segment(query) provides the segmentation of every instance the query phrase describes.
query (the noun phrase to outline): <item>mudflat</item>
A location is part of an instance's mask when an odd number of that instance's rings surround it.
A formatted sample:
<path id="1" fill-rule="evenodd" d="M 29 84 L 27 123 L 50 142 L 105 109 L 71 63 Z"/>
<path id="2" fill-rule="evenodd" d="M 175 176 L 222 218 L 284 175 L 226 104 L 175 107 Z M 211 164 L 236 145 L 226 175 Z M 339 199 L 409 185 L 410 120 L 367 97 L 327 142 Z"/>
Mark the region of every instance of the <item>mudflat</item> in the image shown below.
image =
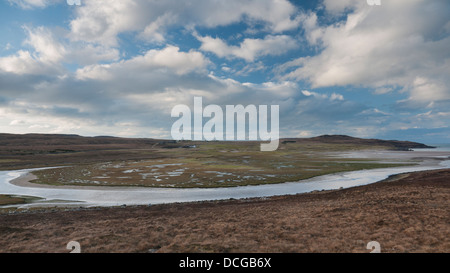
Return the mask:
<path id="1" fill-rule="evenodd" d="M 82 252 L 286 252 L 370 252 L 366 248 L 367 242 L 376 241 L 381 245 L 381 252 L 450 252 L 450 170 L 446 169 L 397 175 L 381 182 L 354 188 L 278 197 L 220 201 L 111 208 L 95 208 L 64 211 L 55 209 L 32 212 L 0 215 L 0 252 L 68 252 L 65 245 L 73 240 L 80 242 Z"/>
<path id="2" fill-rule="evenodd" d="M 32 134 L 22 135 L 0 134 L 0 170 L 11 170 L 54 167 L 65 167 L 48 169 L 33 172 L 36 176 L 32 183 L 36 184 L 56 186 L 89 186 L 191 188 L 208 188 L 271 184 L 296 181 L 333 173 L 359 170 L 414 165 L 423 160 L 414 158 L 417 153 L 409 151 L 410 149 L 430 147 L 423 144 L 405 141 L 390 141 L 371 139 L 363 139 L 337 135 L 300 139 L 281 139 L 279 149 L 269 153 L 261 153 L 259 141 L 182 141 L 147 139 L 133 139 L 109 137 L 85 137 L 73 135 L 46 135 Z M 404 158 L 395 159 L 389 158 L 388 162 L 383 158 L 368 158 L 365 154 L 369 150 L 384 153 L 391 151 L 407 153 Z M 365 157 L 359 158 L 338 155 L 358 151 Z"/>

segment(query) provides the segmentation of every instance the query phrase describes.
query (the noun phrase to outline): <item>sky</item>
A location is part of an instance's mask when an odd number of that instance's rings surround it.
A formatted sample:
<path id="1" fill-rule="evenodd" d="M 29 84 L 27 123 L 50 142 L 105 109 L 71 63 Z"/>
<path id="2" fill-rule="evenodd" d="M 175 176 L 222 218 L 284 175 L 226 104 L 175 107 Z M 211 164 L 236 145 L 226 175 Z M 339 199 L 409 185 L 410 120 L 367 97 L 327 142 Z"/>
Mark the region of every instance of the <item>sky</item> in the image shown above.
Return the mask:
<path id="1" fill-rule="evenodd" d="M 356 137 L 407 140 L 429 143 L 450 143 L 450 0 L 381 0 L 381 5 L 369 5 L 366 0 L 332 0 L 310 1 L 264 0 L 191 1 L 168 0 L 81 0 L 81 6 L 70 5 L 64 0 L 0 0 L 0 133 L 58 133 L 90 136 L 105 135 L 127 137 L 171 138 L 170 129 L 176 118 L 171 117 L 171 109 L 178 104 L 193 105 L 194 96 L 202 96 L 204 105 L 279 105 L 280 137 L 311 137 L 324 134 L 344 134 Z"/>

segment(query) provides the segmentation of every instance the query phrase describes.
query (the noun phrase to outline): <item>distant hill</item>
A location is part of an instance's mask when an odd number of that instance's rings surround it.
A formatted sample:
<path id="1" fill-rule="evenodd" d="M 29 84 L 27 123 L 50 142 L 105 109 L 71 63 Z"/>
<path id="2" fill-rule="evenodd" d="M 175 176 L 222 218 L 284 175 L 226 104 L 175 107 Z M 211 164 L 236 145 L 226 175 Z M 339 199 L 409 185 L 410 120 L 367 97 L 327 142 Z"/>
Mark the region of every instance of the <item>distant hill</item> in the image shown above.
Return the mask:
<path id="1" fill-rule="evenodd" d="M 58 149 L 82 150 L 100 148 L 139 148 L 157 145 L 161 148 L 172 148 L 183 147 L 184 143 L 178 143 L 174 140 L 145 138 L 126 138 L 107 136 L 86 137 L 72 134 L 6 134 L 4 133 L 0 135 L 0 150 L 15 148 L 31 150 L 45 150 L 49 148 Z M 391 140 L 369 139 L 358 138 L 345 135 L 323 135 L 310 138 L 284 138 L 280 140 L 280 143 L 310 142 L 321 143 L 349 144 L 377 146 L 384 146 L 399 150 L 407 150 L 415 148 L 435 148 L 421 143 L 406 141 Z M 196 141 L 192 141 L 190 145 L 202 142 Z"/>
<path id="2" fill-rule="evenodd" d="M 50 146 L 69 145 L 117 145 L 126 144 L 128 145 L 133 144 L 137 145 L 142 144 L 154 144 L 160 140 L 148 138 L 125 138 L 106 136 L 85 137 L 74 134 L 4 134 L 0 134 L 0 146 L 45 146 L 52 145 Z"/>
<path id="3" fill-rule="evenodd" d="M 77 135 L 59 134 L 0 134 L 0 169 L 19 169 L 52 166 L 61 166 L 81 163 L 115 161 L 116 160 L 138 160 L 161 157 L 152 147 L 159 146 L 160 140 L 147 138 L 123 138 L 106 136 L 92 137 L 85 137 Z"/>
<path id="4" fill-rule="evenodd" d="M 356 144 L 374 146 L 382 146 L 389 147 L 396 150 L 408 150 L 418 148 L 436 148 L 421 143 L 408 141 L 391 140 L 369 139 L 358 138 L 345 135 L 322 135 L 317 137 L 307 138 L 292 138 L 282 139 L 282 143 L 297 142 L 311 142 L 324 143 L 347 144 Z"/>

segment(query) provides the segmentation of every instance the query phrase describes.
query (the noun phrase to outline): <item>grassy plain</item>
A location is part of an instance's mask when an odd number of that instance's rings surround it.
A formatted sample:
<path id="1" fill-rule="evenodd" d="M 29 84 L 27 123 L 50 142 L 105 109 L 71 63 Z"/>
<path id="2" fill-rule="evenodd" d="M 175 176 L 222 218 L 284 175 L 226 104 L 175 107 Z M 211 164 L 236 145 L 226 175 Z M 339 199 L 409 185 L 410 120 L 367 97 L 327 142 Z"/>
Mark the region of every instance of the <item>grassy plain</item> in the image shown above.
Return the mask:
<path id="1" fill-rule="evenodd" d="M 283 143 L 278 150 L 273 152 L 259 152 L 259 143 L 253 142 L 241 142 L 237 143 L 227 142 L 206 142 L 196 144 L 196 148 L 157 149 L 157 153 L 160 157 L 156 158 L 133 160 L 116 160 L 73 165 L 60 168 L 34 171 L 38 178 L 32 182 L 52 185 L 115 186 L 177 187 L 227 187 L 287 182 L 310 178 L 316 176 L 345 171 L 402 166 L 404 163 L 383 163 L 375 160 L 365 159 L 354 159 L 330 157 L 330 152 L 344 152 L 365 149 L 386 149 L 386 147 L 378 147 L 350 144 L 308 143 Z"/>

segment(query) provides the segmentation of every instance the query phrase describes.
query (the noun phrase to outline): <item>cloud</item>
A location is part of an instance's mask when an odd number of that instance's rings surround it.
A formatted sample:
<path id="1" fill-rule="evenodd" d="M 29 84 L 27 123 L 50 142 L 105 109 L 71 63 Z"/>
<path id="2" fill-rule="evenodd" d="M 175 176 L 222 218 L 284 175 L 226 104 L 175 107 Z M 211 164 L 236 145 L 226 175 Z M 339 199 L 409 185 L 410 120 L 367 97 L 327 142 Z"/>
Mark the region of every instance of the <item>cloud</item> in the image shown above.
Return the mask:
<path id="1" fill-rule="evenodd" d="M 12 4 L 16 5 L 23 9 L 42 8 L 44 8 L 48 6 L 49 5 L 56 3 L 58 0 L 8 0 L 9 3 Z"/>
<path id="2" fill-rule="evenodd" d="M 148 51 L 143 55 L 139 55 L 127 60 L 123 60 L 119 62 L 108 64 L 98 64 L 87 66 L 77 70 L 76 73 L 78 79 L 89 79 L 112 80 L 123 77 L 120 75 L 128 75 L 143 76 L 144 78 L 145 73 L 156 72 L 162 69 L 167 69 L 176 74 L 181 75 L 197 71 L 203 71 L 210 62 L 201 53 L 191 49 L 189 52 L 181 52 L 179 48 L 174 46 L 168 46 L 160 50 L 153 49 Z"/>
<path id="3" fill-rule="evenodd" d="M 450 81 L 447 75 L 450 70 L 450 42 L 449 31 L 445 26 L 449 24 L 450 3 L 446 1 L 430 1 L 418 0 L 414 1 L 401 0 L 383 2 L 382 6 L 374 7 L 365 4 L 360 1 L 324 1 L 325 9 L 332 14 L 347 12 L 347 16 L 342 20 L 330 25 L 322 24 L 316 13 L 311 12 L 302 16 L 302 20 L 306 39 L 311 47 L 319 48 L 319 54 L 313 56 L 301 57 L 286 63 L 277 69 L 281 79 L 305 80 L 310 83 L 312 88 L 336 86 L 362 86 L 376 89 L 380 93 L 385 93 L 391 90 L 401 90 L 409 93 L 410 100 L 427 102 L 450 99 Z"/>
<path id="4" fill-rule="evenodd" d="M 119 56 L 119 52 L 117 49 L 100 45 L 94 45 L 90 43 L 85 43 L 79 42 L 69 43 L 63 35 L 54 33 L 51 29 L 42 26 L 36 27 L 22 26 L 27 37 L 23 43 L 26 49 L 20 49 L 14 54 L 0 58 L 0 70 L 20 74 L 39 74 L 41 75 L 56 74 L 60 75 L 68 72 L 63 65 L 70 63 L 80 65 L 86 65 L 103 61 L 117 60 Z"/>
<path id="5" fill-rule="evenodd" d="M 306 131 L 308 136 L 327 134 L 347 134 L 359 137 L 368 137 L 380 131 L 380 127 L 387 123 L 387 119 L 380 119 L 379 113 L 371 112 L 369 106 L 358 102 L 347 100 L 341 95 L 334 92 L 330 94 L 317 92 L 308 90 L 302 90 L 296 95 L 291 95 L 280 107 L 284 112 L 280 121 L 281 134 L 285 137 L 301 135 Z M 365 112 L 364 116 L 360 115 Z"/>
<path id="6" fill-rule="evenodd" d="M 161 70 L 157 67 L 143 68 L 143 63 L 134 60 L 130 63 L 120 62 L 110 67 L 111 79 L 107 81 L 98 78 L 81 80 L 70 76 L 64 78 L 58 77 L 33 81 L 24 93 L 17 94 L 17 88 L 7 93 L 2 85 L 2 94 L 5 100 L 0 112 L 2 116 L 0 127 L 8 131 L 21 132 L 54 132 L 74 133 L 91 135 L 100 134 L 157 137 L 164 136 L 169 137 L 170 127 L 174 120 L 170 116 L 171 108 L 178 104 L 192 105 L 194 96 L 202 96 L 205 104 L 231 105 L 268 104 L 283 105 L 283 113 L 288 115 L 288 109 L 286 101 L 296 93 L 297 85 L 291 82 L 268 82 L 261 84 L 244 84 L 231 79 L 219 79 L 205 73 L 178 74 L 169 68 Z M 136 73 L 140 69 L 141 74 L 132 79 L 127 75 L 120 76 L 121 73 Z M 158 132 L 159 135 L 152 135 L 151 132 Z M 136 70 L 130 71 L 132 65 Z M 147 76 L 155 74 L 152 78 Z"/>
<path id="7" fill-rule="evenodd" d="M 59 132 L 92 135 L 104 134 L 125 136 L 170 137 L 170 127 L 174 120 L 170 116 L 170 109 L 177 104 L 192 105 L 194 96 L 202 96 L 204 104 L 233 105 L 280 105 L 280 127 L 283 137 L 339 133 L 363 137 L 390 136 L 390 132 L 410 132 L 414 129 L 444 127 L 449 123 L 449 99 L 450 38 L 449 3 L 442 0 L 429 1 L 413 0 L 383 1 L 381 6 L 368 6 L 364 0 L 322 1 L 309 10 L 302 4 L 285 0 L 209 1 L 85 0 L 82 6 L 70 9 L 71 17 L 63 22 L 30 19 L 22 29 L 26 36 L 21 46 L 16 42 L 10 41 L 15 46 L 0 57 L 0 130 L 15 132 Z M 28 1 L 10 0 L 12 4 L 24 8 L 44 9 L 54 1 Z M 442 136 L 449 128 L 436 131 Z M 351 89 L 364 94 L 353 94 Z"/>
<path id="8" fill-rule="evenodd" d="M 0 58 L 0 70 L 1 70 L 18 74 L 36 74 L 55 73 L 57 69 L 61 70 L 62 67 L 60 63 L 65 53 L 65 48 L 60 44 L 56 40 L 50 31 L 43 27 L 32 29 L 28 27 L 23 27 L 28 37 L 23 44 L 30 46 L 34 50 L 20 50 L 16 52 L 16 54 Z"/>
<path id="9" fill-rule="evenodd" d="M 214 38 L 207 36 L 202 37 L 197 35 L 197 38 L 202 44 L 200 48 L 201 50 L 214 53 L 219 57 L 232 58 L 241 58 L 249 62 L 253 61 L 258 57 L 269 55 L 274 55 L 274 56 L 283 54 L 290 50 L 294 49 L 298 47 L 296 40 L 289 36 L 285 35 L 269 35 L 262 39 L 245 38 L 238 46 L 233 46 L 227 45 L 221 38 Z"/>
<path id="10" fill-rule="evenodd" d="M 48 29 L 41 26 L 34 29 L 28 27 L 24 27 L 27 33 L 28 37 L 24 44 L 30 45 L 34 49 L 36 57 L 40 62 L 45 63 L 57 64 L 62 60 L 64 55 L 66 54 L 66 50 L 64 46 L 58 42 L 52 33 Z"/>
<path id="11" fill-rule="evenodd" d="M 331 101 L 340 100 L 340 101 L 344 100 L 344 99 L 343 95 L 335 93 L 334 92 L 330 95 L 324 94 L 320 94 L 316 92 L 306 90 L 302 90 L 301 93 L 305 96 L 309 97 L 313 97 L 323 99 L 328 99 Z"/>
<path id="12" fill-rule="evenodd" d="M 320 93 L 312 92 L 307 90 L 303 90 L 301 91 L 304 96 L 308 97 L 312 96 L 318 98 L 326 99 L 329 96 L 322 94 L 318 94 Z"/>
<path id="13" fill-rule="evenodd" d="M 334 15 L 343 13 L 347 11 L 353 10 L 355 7 L 359 7 L 366 6 L 368 5 L 366 1 L 354 0 L 342 0 L 338 1 L 332 0 L 324 0 L 323 3 L 324 6 L 326 11 L 330 14 Z"/>
<path id="14" fill-rule="evenodd" d="M 171 28 L 185 28 L 192 29 L 199 27 L 214 28 L 220 26 L 225 26 L 243 21 L 251 26 L 262 23 L 264 31 L 268 31 L 272 33 L 280 33 L 284 31 L 296 29 L 300 25 L 300 20 L 297 16 L 297 8 L 286 0 L 262 0 L 240 1 L 236 0 L 224 1 L 181 1 L 175 0 L 157 1 L 135 0 L 131 1 L 111 0 L 97 0 L 95 1 L 87 1 L 77 9 L 75 18 L 70 22 L 71 38 L 76 41 L 92 42 L 109 46 L 118 46 L 118 35 L 125 32 L 138 32 L 137 37 L 148 41 L 161 42 L 165 41 L 166 31 Z"/>
<path id="15" fill-rule="evenodd" d="M 43 71 L 38 61 L 31 56 L 30 52 L 22 50 L 20 50 L 14 55 L 0 58 L 0 69 L 6 72 L 10 72 L 18 74 L 25 74 L 30 73 L 28 74 L 42 73 Z"/>
<path id="16" fill-rule="evenodd" d="M 161 43 L 165 41 L 165 35 L 166 27 L 176 23 L 177 19 L 177 18 L 172 12 L 168 12 L 158 17 L 154 21 L 147 25 L 144 29 L 138 36 L 140 39 L 152 42 Z"/>
<path id="17" fill-rule="evenodd" d="M 153 49 L 128 59 L 104 64 L 90 64 L 79 69 L 74 73 L 67 71 L 62 74 L 19 74 L 15 71 L 0 71 L 0 95 L 2 118 L 0 128 L 8 128 L 16 132 L 66 132 L 91 135 L 99 134 L 148 136 L 150 131 L 161 133 L 161 128 L 166 128 L 170 133 L 170 110 L 173 105 L 190 100 L 193 95 L 212 96 L 214 90 L 222 88 L 222 85 L 210 78 L 206 69 L 210 61 L 199 52 L 192 50 L 185 52 L 174 46 L 167 46 L 161 49 Z M 27 124 L 19 124 L 16 120 L 24 120 Z M 31 57 L 31 61 L 38 62 Z M 31 72 L 29 66 L 27 72 Z"/>

